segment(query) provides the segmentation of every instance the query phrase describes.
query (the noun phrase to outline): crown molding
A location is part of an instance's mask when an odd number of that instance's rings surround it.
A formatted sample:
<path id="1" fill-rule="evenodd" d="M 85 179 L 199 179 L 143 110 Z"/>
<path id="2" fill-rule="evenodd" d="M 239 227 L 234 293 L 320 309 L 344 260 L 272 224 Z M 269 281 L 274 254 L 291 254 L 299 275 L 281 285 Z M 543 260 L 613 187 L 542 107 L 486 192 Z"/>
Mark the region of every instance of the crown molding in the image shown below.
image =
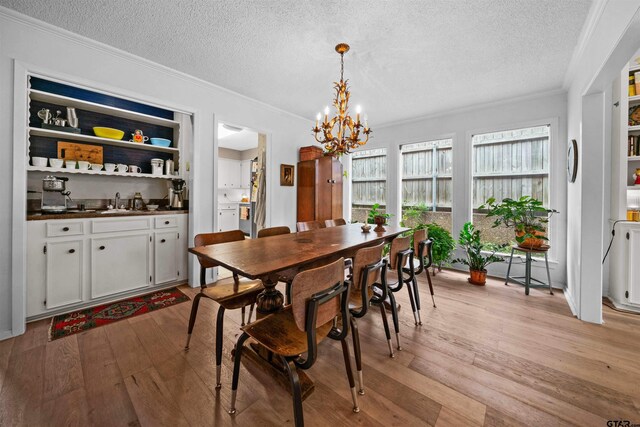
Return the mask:
<path id="1" fill-rule="evenodd" d="M 582 58 L 588 43 L 591 39 L 596 26 L 600 19 L 609 0 L 594 0 L 588 14 L 579 36 L 563 81 L 563 89 L 568 90 L 577 73 L 580 60 Z"/>
<path id="2" fill-rule="evenodd" d="M 560 95 L 568 93 L 565 89 L 561 88 L 547 91 L 534 93 L 522 96 L 487 102 L 468 105 L 461 107 L 430 114 L 419 116 L 398 121 L 385 123 L 376 125 L 376 129 L 384 128 L 438 118 L 451 115 L 463 113 L 485 108 L 497 107 L 515 103 Z"/>
<path id="3" fill-rule="evenodd" d="M 252 103 L 276 112 L 309 122 L 313 122 L 310 119 L 274 106 L 263 101 L 258 100 L 183 72 L 174 69 L 106 44 L 53 25 L 0 5 L 0 18 L 5 18 L 18 23 L 32 27 L 38 30 L 44 31 L 72 42 L 93 49 L 98 50 L 126 61 L 133 63 L 137 66 L 143 66 L 149 69 L 207 89 L 219 90 L 238 97 Z"/>

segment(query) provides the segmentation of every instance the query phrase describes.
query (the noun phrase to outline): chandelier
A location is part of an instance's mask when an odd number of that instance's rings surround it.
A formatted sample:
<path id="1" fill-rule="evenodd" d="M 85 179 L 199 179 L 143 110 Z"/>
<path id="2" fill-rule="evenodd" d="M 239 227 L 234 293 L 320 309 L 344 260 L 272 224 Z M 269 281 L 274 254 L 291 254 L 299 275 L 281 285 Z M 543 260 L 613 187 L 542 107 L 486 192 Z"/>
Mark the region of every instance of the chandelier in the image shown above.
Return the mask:
<path id="1" fill-rule="evenodd" d="M 363 126 L 360 120 L 360 107 L 356 107 L 356 117 L 355 122 L 348 114 L 348 105 L 350 94 L 348 87 L 348 79 L 346 82 L 343 77 L 344 69 L 344 54 L 350 50 L 349 44 L 341 43 L 334 48 L 340 55 L 341 67 L 340 82 L 334 82 L 334 88 L 336 93 L 333 102 L 337 115 L 329 121 L 329 107 L 327 106 L 324 111 L 324 121 L 320 123 L 321 115 L 318 113 L 313 131 L 317 142 L 324 145 L 325 150 L 329 155 L 338 156 L 349 153 L 357 148 L 366 144 L 372 131 L 368 126 L 366 117 Z M 361 139 L 361 132 L 363 135 Z"/>

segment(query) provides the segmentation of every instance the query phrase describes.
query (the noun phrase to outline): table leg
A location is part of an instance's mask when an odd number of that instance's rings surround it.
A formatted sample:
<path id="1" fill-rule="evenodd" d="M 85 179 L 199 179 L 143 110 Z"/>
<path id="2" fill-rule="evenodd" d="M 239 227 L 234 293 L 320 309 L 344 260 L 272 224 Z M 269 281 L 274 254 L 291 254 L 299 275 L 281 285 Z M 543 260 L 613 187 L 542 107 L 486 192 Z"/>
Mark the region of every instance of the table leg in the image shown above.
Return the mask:
<path id="1" fill-rule="evenodd" d="M 259 294 L 256 299 L 256 309 L 259 314 L 264 315 L 278 311 L 282 309 L 284 305 L 284 298 L 282 293 L 275 288 L 278 282 L 276 278 L 270 276 L 263 279 L 264 291 Z"/>

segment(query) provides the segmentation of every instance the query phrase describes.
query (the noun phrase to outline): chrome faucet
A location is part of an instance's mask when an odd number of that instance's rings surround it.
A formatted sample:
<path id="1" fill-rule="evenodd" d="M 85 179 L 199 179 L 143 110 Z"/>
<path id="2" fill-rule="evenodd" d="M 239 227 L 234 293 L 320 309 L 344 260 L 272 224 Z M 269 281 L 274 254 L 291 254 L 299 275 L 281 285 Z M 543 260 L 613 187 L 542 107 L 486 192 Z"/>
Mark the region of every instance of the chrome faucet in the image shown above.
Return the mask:
<path id="1" fill-rule="evenodd" d="M 115 200 L 114 202 L 115 206 L 114 207 L 115 209 L 119 209 L 120 197 L 121 197 L 119 192 L 116 192 L 115 196 Z"/>

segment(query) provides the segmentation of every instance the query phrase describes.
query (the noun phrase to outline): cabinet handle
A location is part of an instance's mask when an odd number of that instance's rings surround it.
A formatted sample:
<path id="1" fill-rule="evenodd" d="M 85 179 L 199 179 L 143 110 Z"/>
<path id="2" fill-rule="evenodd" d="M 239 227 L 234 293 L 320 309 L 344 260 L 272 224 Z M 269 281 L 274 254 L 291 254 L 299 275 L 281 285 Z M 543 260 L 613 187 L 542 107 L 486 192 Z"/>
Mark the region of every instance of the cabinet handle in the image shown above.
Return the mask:
<path id="1" fill-rule="evenodd" d="M 105 246 L 101 246 L 100 245 L 99 250 L 104 250 L 105 248 Z"/>
<path id="2" fill-rule="evenodd" d="M 169 225 L 170 223 L 171 222 L 167 220 L 166 222 L 165 220 L 165 225 Z"/>
<path id="3" fill-rule="evenodd" d="M 71 254 L 75 253 L 75 249 L 71 249 L 67 252 Z"/>
<path id="4" fill-rule="evenodd" d="M 331 184 L 335 184 L 336 181 L 333 179 L 328 179 L 327 182 Z"/>
<path id="5" fill-rule="evenodd" d="M 69 231 L 69 227 L 64 227 L 63 226 L 62 231 L 66 232 Z"/>
<path id="6" fill-rule="evenodd" d="M 165 239 L 161 239 L 161 243 L 165 243 L 167 241 Z"/>

